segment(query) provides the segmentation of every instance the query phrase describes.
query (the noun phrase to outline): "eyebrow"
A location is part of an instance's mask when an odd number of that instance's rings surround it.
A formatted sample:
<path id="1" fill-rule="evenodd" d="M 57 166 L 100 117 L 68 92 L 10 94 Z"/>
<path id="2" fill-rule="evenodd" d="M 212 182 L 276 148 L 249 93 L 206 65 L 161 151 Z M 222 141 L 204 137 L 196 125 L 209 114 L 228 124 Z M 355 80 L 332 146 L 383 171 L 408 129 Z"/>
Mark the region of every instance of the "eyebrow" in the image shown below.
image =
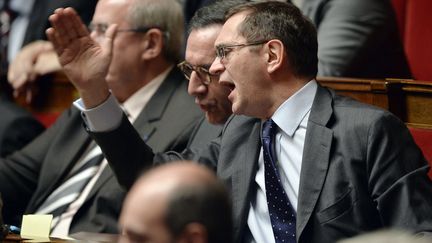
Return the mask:
<path id="1" fill-rule="evenodd" d="M 203 64 L 195 65 L 191 63 L 186 60 L 185 60 L 187 64 L 188 64 L 194 67 L 203 67 L 201 68 L 209 69 L 212 64 L 213 63 L 207 64 Z"/>
<path id="2" fill-rule="evenodd" d="M 92 21 L 88 24 L 91 25 L 107 25 L 108 27 L 109 24 L 105 22 L 94 22 Z"/>
<path id="3" fill-rule="evenodd" d="M 215 44 L 215 48 L 219 48 L 228 46 L 230 44 L 224 43 L 216 45 Z"/>

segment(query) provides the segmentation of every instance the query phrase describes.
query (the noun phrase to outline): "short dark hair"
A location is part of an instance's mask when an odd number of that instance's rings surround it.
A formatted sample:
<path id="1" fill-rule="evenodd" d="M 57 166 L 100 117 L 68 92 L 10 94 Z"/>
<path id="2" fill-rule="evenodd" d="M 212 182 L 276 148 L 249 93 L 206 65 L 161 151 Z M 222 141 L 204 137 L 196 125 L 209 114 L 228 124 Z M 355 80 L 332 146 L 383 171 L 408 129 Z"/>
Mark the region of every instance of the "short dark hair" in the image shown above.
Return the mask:
<path id="1" fill-rule="evenodd" d="M 284 2 L 271 1 L 269 2 L 251 2 L 233 7 L 226 15 L 226 19 L 240 12 L 246 12 L 247 16 L 239 26 L 238 31 L 249 42 L 276 39 L 280 40 L 286 48 L 286 53 L 289 59 L 290 64 L 294 71 L 294 75 L 312 78 L 316 76 L 318 68 L 318 49 L 317 32 L 315 26 L 308 18 L 304 16 L 298 8 L 292 4 Z"/>
<path id="2" fill-rule="evenodd" d="M 225 21 L 225 15 L 229 9 L 234 8 L 232 7 L 248 2 L 245 0 L 220 0 L 222 1 L 217 1 L 209 5 L 203 7 L 198 10 L 194 15 L 189 23 L 188 34 L 194 30 L 208 27 L 212 25 L 223 25 Z"/>
<path id="3" fill-rule="evenodd" d="M 176 237 L 181 234 L 187 224 L 195 222 L 203 225 L 207 229 L 209 243 L 228 243 L 232 242 L 232 232 L 233 228 L 231 206 L 231 201 L 224 185 L 218 179 L 200 184 L 183 185 L 173 192 L 168 199 L 168 204 L 166 214 L 166 223 L 171 233 Z"/>

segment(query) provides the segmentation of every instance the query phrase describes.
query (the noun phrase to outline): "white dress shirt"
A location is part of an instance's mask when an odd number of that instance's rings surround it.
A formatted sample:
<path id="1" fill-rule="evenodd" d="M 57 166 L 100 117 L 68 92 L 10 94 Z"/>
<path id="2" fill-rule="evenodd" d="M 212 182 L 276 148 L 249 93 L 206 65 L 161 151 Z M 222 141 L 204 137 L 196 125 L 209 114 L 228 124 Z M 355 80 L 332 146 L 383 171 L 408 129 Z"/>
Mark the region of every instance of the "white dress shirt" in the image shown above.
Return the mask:
<path id="1" fill-rule="evenodd" d="M 304 0 L 291 0 L 292 3 L 296 6 L 301 9 L 302 3 L 303 5 Z"/>
<path id="2" fill-rule="evenodd" d="M 273 121 L 277 124 L 279 128 L 275 138 L 275 143 L 276 163 L 280 174 L 283 187 L 295 211 L 297 210 L 299 185 L 303 151 L 307 125 L 311 108 L 317 89 L 317 84 L 315 80 L 312 80 L 303 87 L 281 105 L 272 116 Z M 250 232 L 246 238 L 246 242 L 271 243 L 275 242 L 272 230 L 267 204 L 265 189 L 264 164 L 262 146 L 258 162 L 258 169 L 255 180 L 257 191 L 256 196 L 251 202 L 247 221 Z"/>

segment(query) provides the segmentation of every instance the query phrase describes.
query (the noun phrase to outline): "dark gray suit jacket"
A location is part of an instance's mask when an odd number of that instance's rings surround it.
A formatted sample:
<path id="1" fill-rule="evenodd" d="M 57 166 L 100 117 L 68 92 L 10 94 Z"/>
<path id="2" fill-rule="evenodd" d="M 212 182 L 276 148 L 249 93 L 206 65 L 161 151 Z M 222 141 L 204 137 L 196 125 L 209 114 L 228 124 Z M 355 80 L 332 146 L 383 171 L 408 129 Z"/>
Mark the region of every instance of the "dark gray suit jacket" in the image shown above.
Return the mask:
<path id="1" fill-rule="evenodd" d="M 310 18 L 317 28 L 319 48 L 318 54 L 319 60 L 319 76 L 334 76 L 380 78 L 408 78 L 411 76 L 402 45 L 399 37 L 395 15 L 393 9 L 389 0 L 305 0 L 301 8 L 303 13 Z"/>
<path id="2" fill-rule="evenodd" d="M 43 125 L 34 118 L 31 114 L 15 104 L 0 95 L 0 156 L 5 157 L 13 152 L 22 148 L 40 134 L 45 129 Z"/>
<path id="3" fill-rule="evenodd" d="M 84 128 L 79 110 L 72 108 L 62 114 L 53 126 L 48 129 L 39 137 L 23 149 L 9 157 L 0 161 L 0 190 L 4 204 L 4 219 L 6 223 L 19 225 L 17 218 L 24 213 L 33 213 L 53 190 L 58 186 L 85 150 L 91 139 Z M 188 136 L 179 137 L 180 134 L 188 134 L 185 130 L 192 131 L 193 126 L 202 115 L 201 111 L 197 108 L 192 99 L 187 93 L 187 84 L 179 70 L 174 69 L 165 80 L 135 121 L 134 126 L 141 131 L 140 137 L 145 137 L 147 142 L 156 148 L 156 151 L 165 151 L 175 149 L 180 151 L 186 147 Z M 70 229 L 71 233 L 82 231 L 113 233 L 117 232 L 117 222 L 125 192 L 118 184 L 108 165 L 103 172 L 83 204 L 74 217 Z M 128 162 L 125 155 L 122 161 L 122 166 L 128 167 Z"/>
<path id="4" fill-rule="evenodd" d="M 210 124 L 204 116 L 198 123 L 195 127 L 189 139 L 187 146 L 188 149 L 194 149 L 196 150 L 204 148 L 210 141 L 218 137 L 221 133 L 223 128 L 223 124 L 219 125 Z"/>
<path id="5" fill-rule="evenodd" d="M 420 150 L 414 142 L 407 128 L 400 120 L 390 113 L 375 107 L 366 105 L 345 97 L 338 96 L 332 91 L 319 86 L 310 114 L 305 141 L 298 199 L 297 224 L 297 235 L 299 243 L 308 242 L 334 242 L 339 239 L 386 227 L 403 228 L 415 232 L 432 231 L 432 184 L 427 175 L 429 168 Z M 150 147 L 143 144 L 126 121 L 115 132 L 91 134 L 104 151 L 121 184 L 128 186 L 132 183 L 134 174 L 120 166 L 115 154 L 133 150 L 134 158 L 130 158 L 129 165 L 135 170 L 146 169 L 154 163 L 162 163 L 169 160 L 192 159 L 211 166 L 216 166 L 218 175 L 230 189 L 233 201 L 234 225 L 234 242 L 242 242 L 247 230 L 247 217 L 251 200 L 255 199 L 256 187 L 254 180 L 257 169 L 258 158 L 261 145 L 260 140 L 261 120 L 240 116 L 233 116 L 225 125 L 222 135 L 198 152 L 189 150 L 182 152 L 154 153 Z M 112 135 L 123 137 L 121 140 L 130 142 L 113 146 Z"/>

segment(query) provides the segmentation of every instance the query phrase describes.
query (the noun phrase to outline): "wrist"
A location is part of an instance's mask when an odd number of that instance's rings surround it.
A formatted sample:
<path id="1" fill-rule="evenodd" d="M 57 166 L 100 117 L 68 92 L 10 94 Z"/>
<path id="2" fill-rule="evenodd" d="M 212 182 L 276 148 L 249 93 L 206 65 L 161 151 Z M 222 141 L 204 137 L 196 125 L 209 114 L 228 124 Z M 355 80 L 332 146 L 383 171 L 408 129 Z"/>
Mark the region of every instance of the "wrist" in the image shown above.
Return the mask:
<path id="1" fill-rule="evenodd" d="M 92 91 L 84 90 L 79 91 L 80 96 L 84 105 L 86 109 L 90 109 L 98 106 L 105 102 L 108 98 L 110 94 L 110 93 L 107 87 L 105 88 L 101 88 Z"/>

